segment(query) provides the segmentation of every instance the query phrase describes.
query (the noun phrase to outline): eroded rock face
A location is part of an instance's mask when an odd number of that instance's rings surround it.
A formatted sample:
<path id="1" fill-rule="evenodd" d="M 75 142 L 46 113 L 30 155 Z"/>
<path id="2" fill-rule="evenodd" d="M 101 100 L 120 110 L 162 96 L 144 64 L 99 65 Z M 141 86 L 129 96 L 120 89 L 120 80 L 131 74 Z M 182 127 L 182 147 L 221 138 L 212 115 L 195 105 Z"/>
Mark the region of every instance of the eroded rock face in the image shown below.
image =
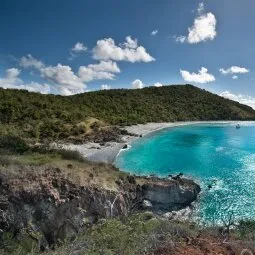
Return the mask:
<path id="1" fill-rule="evenodd" d="M 154 181 L 149 180 L 147 183 L 142 186 L 143 196 L 144 199 L 150 201 L 152 205 L 153 210 L 157 211 L 159 210 L 166 211 L 170 211 L 182 209 L 190 205 L 197 197 L 201 189 L 197 184 L 190 180 L 185 179 L 173 180 L 155 179 L 154 177 Z"/>
<path id="2" fill-rule="evenodd" d="M 148 178 L 142 186 L 136 184 L 136 179 L 132 176 L 128 176 L 117 181 L 119 186 L 118 191 L 108 190 L 93 185 L 82 186 L 72 183 L 62 174 L 60 169 L 56 169 L 49 168 L 36 175 L 32 173 L 20 175 L 8 175 L 0 174 L 0 228 L 1 232 L 6 231 L 16 233 L 25 228 L 37 238 L 43 248 L 55 244 L 58 239 L 64 239 L 69 236 L 77 234 L 89 224 L 92 224 L 101 218 L 117 216 L 125 216 L 136 210 L 142 209 L 145 200 L 151 205 L 148 209 L 155 211 L 166 210 L 170 211 L 185 207 L 195 200 L 200 190 L 199 186 L 193 182 L 186 180 L 182 182 L 168 180 L 156 179 L 152 180 Z"/>

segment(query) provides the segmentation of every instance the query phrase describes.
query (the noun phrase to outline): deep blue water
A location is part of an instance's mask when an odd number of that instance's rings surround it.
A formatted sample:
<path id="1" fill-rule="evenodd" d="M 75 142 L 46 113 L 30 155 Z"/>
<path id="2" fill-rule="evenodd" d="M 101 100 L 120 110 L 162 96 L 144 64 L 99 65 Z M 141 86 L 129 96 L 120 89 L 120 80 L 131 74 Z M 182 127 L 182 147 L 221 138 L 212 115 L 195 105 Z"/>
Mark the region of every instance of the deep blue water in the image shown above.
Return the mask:
<path id="1" fill-rule="evenodd" d="M 199 182 L 203 189 L 194 214 L 195 218 L 208 223 L 216 223 L 232 214 L 234 215 L 235 219 L 246 218 L 255 218 L 255 123 L 241 123 L 241 129 L 236 129 L 235 125 L 227 124 L 204 124 L 183 126 L 165 129 L 151 134 L 133 142 L 130 149 L 122 151 L 116 159 L 115 164 L 122 170 L 130 172 L 139 175 L 147 175 L 154 174 L 160 176 L 166 176 L 169 174 L 176 174 L 181 172 Z M 212 184 L 213 188 L 208 190 L 208 184 Z"/>

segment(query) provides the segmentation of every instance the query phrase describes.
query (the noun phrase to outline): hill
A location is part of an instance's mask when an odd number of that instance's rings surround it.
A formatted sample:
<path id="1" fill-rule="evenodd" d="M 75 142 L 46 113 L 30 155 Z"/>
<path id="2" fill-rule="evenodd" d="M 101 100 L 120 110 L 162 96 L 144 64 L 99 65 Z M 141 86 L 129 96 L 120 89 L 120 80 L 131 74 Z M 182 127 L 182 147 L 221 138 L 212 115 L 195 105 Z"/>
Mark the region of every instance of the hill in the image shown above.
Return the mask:
<path id="1" fill-rule="evenodd" d="M 100 130 L 105 129 L 110 125 L 127 125 L 150 122 L 165 122 L 184 121 L 207 120 L 255 120 L 255 112 L 252 108 L 227 99 L 190 85 L 174 85 L 170 86 L 164 86 L 160 88 L 150 87 L 138 90 L 119 89 L 115 90 L 91 92 L 67 97 L 56 95 L 44 95 L 21 90 L 8 90 L 0 89 L 0 120 L 1 134 L 14 134 L 24 138 L 36 139 L 38 141 L 45 139 L 63 139 L 89 133 Z"/>

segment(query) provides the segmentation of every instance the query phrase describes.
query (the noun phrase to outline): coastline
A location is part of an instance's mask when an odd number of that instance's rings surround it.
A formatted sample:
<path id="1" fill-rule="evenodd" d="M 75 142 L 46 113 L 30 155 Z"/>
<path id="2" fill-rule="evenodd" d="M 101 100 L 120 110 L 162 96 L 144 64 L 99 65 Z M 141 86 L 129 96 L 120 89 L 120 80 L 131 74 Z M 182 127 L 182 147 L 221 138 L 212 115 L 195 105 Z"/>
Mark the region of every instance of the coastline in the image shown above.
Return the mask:
<path id="1" fill-rule="evenodd" d="M 141 124 L 129 126 L 121 127 L 126 130 L 130 133 L 137 135 L 137 136 L 124 135 L 121 137 L 122 143 L 112 142 L 107 142 L 104 146 L 97 143 L 92 143 L 92 142 L 84 144 L 79 145 L 69 144 L 64 144 L 60 146 L 65 149 L 78 151 L 85 158 L 91 161 L 95 162 L 99 162 L 112 164 L 117 156 L 121 151 L 124 145 L 130 144 L 134 141 L 141 138 L 140 136 L 144 137 L 145 136 L 163 129 L 168 128 L 180 126 L 204 124 L 231 124 L 235 125 L 238 123 L 250 123 L 250 122 L 254 123 L 254 121 L 190 121 L 186 122 L 181 122 L 151 123 Z"/>

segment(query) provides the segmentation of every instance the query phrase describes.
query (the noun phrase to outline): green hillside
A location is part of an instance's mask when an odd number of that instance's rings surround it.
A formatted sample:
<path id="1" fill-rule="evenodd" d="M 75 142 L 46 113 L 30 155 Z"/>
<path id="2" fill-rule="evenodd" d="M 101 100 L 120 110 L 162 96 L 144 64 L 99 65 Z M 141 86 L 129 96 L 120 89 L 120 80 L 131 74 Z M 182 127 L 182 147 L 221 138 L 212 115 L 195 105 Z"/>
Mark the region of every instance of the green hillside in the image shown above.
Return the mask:
<path id="1" fill-rule="evenodd" d="M 115 90 L 90 92 L 67 97 L 55 95 L 44 95 L 20 90 L 8 90 L 0 89 L 0 116 L 1 134 L 15 134 L 25 138 L 37 138 L 37 140 L 41 140 L 45 138 L 60 139 L 78 135 L 87 132 L 91 129 L 87 124 L 93 117 L 101 122 L 93 122 L 92 129 L 97 130 L 100 126 L 115 125 L 127 125 L 140 123 L 153 122 L 189 121 L 200 120 L 255 120 L 255 112 L 252 108 L 227 99 L 190 85 L 174 85 L 172 86 L 164 86 L 160 88 L 151 87 L 138 90 L 119 89 Z"/>

